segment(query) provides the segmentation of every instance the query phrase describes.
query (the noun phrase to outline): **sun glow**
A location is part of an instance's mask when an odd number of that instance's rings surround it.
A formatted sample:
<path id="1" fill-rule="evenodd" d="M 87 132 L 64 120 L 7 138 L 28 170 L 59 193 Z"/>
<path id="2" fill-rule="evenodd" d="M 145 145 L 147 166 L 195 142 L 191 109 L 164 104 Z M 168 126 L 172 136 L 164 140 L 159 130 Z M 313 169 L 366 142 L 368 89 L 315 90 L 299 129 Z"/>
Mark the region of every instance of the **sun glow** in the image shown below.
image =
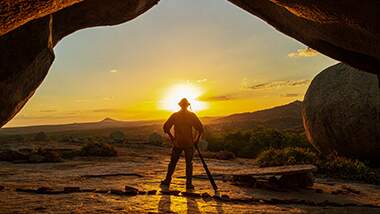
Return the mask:
<path id="1" fill-rule="evenodd" d="M 194 85 L 190 84 L 177 84 L 179 85 L 175 85 L 168 89 L 165 96 L 161 101 L 161 108 L 166 110 L 173 111 L 177 111 L 181 108 L 178 106 L 178 102 L 183 98 L 187 98 L 190 103 L 190 107 L 192 111 L 200 111 L 206 109 L 208 105 L 207 104 L 206 102 L 199 101 L 198 99 L 203 93 L 203 91 L 198 87 Z"/>

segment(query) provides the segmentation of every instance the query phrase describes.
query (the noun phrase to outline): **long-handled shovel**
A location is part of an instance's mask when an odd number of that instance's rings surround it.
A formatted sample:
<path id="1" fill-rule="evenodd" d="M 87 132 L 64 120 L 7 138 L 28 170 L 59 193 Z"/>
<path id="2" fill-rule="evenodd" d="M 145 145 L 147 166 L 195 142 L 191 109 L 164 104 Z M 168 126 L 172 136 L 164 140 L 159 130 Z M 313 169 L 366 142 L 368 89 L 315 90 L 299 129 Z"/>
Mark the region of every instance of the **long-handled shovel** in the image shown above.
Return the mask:
<path id="1" fill-rule="evenodd" d="M 200 140 L 200 136 L 199 134 L 195 142 L 194 146 L 196 149 L 201 160 L 203 166 L 205 170 L 211 184 L 213 188 L 215 195 L 215 196 L 220 197 L 220 192 L 219 194 L 218 188 L 213 178 L 211 173 L 210 172 L 206 163 L 204 160 L 202 155 L 199 149 L 198 145 L 197 145 Z M 170 133 L 166 133 L 169 135 L 170 140 L 174 145 L 174 136 L 169 132 Z"/>
<path id="2" fill-rule="evenodd" d="M 206 163 L 204 160 L 202 155 L 197 144 L 194 145 L 196 149 L 197 150 L 203 166 L 205 170 L 211 184 L 214 190 L 215 196 L 219 196 L 220 195 L 218 191 L 218 188 L 213 178 L 211 173 L 210 172 Z"/>

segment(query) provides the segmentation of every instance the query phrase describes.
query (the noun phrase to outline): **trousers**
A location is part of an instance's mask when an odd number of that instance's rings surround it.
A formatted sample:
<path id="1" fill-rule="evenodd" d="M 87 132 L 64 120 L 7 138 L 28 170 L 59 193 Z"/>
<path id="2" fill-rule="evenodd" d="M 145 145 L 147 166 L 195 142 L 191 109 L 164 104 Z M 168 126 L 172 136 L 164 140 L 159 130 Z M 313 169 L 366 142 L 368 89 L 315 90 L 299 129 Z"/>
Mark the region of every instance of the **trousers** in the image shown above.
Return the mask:
<path id="1" fill-rule="evenodd" d="M 192 184 L 192 176 L 193 170 L 192 161 L 194 152 L 194 148 L 193 147 L 185 148 L 181 148 L 173 147 L 171 155 L 171 158 L 168 167 L 167 174 L 165 180 L 169 182 L 170 182 L 181 154 L 182 154 L 183 150 L 185 154 L 186 168 L 186 184 Z"/>

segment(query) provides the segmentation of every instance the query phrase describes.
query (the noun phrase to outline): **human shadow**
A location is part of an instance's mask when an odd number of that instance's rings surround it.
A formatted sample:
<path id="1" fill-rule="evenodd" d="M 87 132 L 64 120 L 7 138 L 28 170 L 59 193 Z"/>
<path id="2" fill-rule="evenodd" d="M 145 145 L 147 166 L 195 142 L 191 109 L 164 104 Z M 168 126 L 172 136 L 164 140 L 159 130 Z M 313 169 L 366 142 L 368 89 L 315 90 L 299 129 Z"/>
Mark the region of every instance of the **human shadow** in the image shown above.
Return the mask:
<path id="1" fill-rule="evenodd" d="M 195 199 L 188 197 L 186 197 L 187 203 L 187 213 L 190 214 L 199 214 L 202 212 L 199 209 L 198 205 Z"/>
<path id="2" fill-rule="evenodd" d="M 222 204 L 222 202 L 218 200 L 216 202 L 216 210 L 218 214 L 224 214 L 224 212 Z"/>
<path id="3" fill-rule="evenodd" d="M 161 195 L 160 200 L 158 204 L 158 213 L 172 213 L 170 206 L 171 208 L 171 202 L 170 195 Z"/>

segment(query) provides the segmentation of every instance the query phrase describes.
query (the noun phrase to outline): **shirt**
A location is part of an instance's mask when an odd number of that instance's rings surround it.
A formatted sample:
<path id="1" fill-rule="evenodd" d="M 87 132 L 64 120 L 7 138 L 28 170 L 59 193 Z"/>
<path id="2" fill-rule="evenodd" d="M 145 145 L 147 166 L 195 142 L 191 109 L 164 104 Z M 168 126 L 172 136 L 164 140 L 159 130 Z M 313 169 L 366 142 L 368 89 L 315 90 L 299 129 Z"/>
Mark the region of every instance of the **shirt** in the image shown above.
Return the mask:
<path id="1" fill-rule="evenodd" d="M 174 126 L 174 146 L 180 148 L 185 148 L 192 147 L 194 143 L 193 128 L 199 132 L 199 134 L 203 134 L 203 126 L 201 122 L 195 113 L 185 110 L 180 110 L 180 111 L 173 113 L 165 123 L 163 127 L 165 133 L 169 133 L 172 127 Z"/>

